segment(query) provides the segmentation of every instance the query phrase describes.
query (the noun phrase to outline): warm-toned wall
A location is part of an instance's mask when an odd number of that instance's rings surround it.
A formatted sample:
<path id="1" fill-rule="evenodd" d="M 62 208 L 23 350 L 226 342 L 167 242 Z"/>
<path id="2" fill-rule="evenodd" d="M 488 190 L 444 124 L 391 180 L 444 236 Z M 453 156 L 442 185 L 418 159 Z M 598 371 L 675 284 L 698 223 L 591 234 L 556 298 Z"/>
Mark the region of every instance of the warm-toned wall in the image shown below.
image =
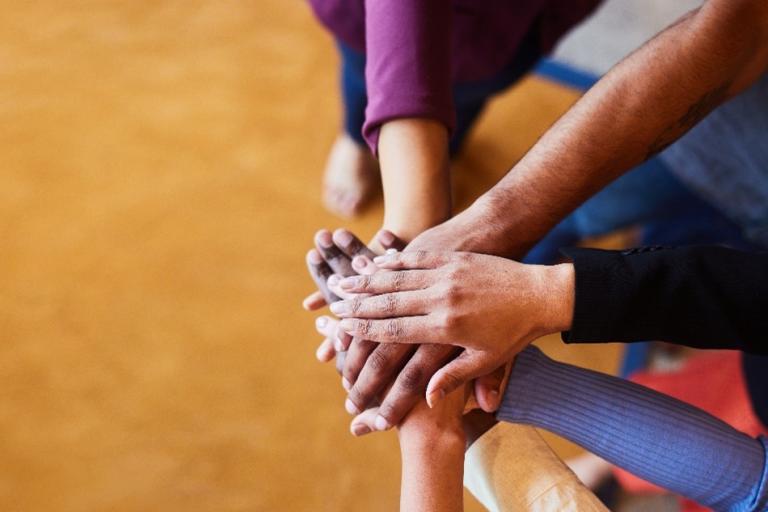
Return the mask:
<path id="1" fill-rule="evenodd" d="M 280 0 L 239 2 L 167 1 L 68 1 L 0 2 L 0 290 L 0 511 L 11 511 L 387 511 L 396 508 L 399 463 L 393 434 L 357 440 L 348 435 L 341 386 L 332 369 L 314 361 L 313 317 L 299 309 L 300 298 L 311 289 L 302 261 L 315 228 L 340 225 L 319 206 L 319 171 L 338 124 L 334 46 L 313 21 L 304 2 Z M 576 96 L 562 88 L 533 79 L 496 103 L 457 169 L 462 202 L 489 186 Z M 583 349 L 575 356 L 555 340 L 547 341 L 551 349 L 607 369 L 613 361 L 613 349 Z M 349 225 L 367 236 L 374 232 L 380 208 Z"/>

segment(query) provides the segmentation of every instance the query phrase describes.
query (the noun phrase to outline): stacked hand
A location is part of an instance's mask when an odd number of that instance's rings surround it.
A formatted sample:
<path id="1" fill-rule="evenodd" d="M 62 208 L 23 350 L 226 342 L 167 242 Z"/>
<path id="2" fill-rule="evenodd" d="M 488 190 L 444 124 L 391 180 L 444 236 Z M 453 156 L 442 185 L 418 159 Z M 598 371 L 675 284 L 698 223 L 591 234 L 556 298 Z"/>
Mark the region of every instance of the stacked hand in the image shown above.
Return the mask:
<path id="1" fill-rule="evenodd" d="M 377 344 L 362 336 L 350 336 L 338 330 L 336 322 L 327 316 L 317 319 L 317 328 L 326 338 L 317 350 L 318 359 L 329 362 L 338 352 L 337 367 L 342 374 L 344 387 L 350 392 L 345 406 L 351 414 L 366 413 L 352 425 L 364 423 L 380 431 L 399 423 L 422 398 L 428 379 L 442 366 L 451 360 L 460 351 L 455 347 L 437 344 L 425 344 L 414 350 L 414 344 Z M 317 233 L 315 240 L 316 248 L 308 253 L 307 260 L 310 272 L 320 291 L 309 296 L 304 302 L 305 309 L 316 310 L 339 298 L 331 289 L 340 295 L 349 296 L 334 283 L 355 273 L 371 274 L 377 270 L 371 261 L 374 253 L 347 230 L 337 230 L 333 235 L 325 230 Z M 504 371 L 503 366 L 475 381 L 474 387 L 479 405 L 486 411 L 494 411 L 498 406 Z M 396 248 L 402 245 L 390 233 L 380 232 L 374 240 L 384 248 Z"/>
<path id="2" fill-rule="evenodd" d="M 373 260 L 382 271 L 371 274 L 344 278 L 338 285 L 339 294 L 361 294 L 331 305 L 331 311 L 343 319 L 339 326 L 342 331 L 382 343 L 425 343 L 462 347 L 463 352 L 433 375 L 427 388 L 427 400 L 431 404 L 470 380 L 485 374 L 509 361 L 532 341 L 541 336 L 567 329 L 570 324 L 573 306 L 573 270 L 571 265 L 543 266 L 525 265 L 498 257 L 468 253 L 435 253 L 417 251 L 385 254 Z"/>

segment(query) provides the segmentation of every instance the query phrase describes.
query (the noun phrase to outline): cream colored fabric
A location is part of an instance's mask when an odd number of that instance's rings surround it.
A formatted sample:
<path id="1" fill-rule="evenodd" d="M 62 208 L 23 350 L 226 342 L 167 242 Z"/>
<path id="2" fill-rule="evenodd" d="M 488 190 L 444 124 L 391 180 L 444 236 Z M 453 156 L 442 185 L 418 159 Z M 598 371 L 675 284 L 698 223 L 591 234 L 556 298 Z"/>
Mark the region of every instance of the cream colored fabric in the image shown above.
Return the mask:
<path id="1" fill-rule="evenodd" d="M 464 483 L 468 490 L 491 512 L 523 511 L 538 512 L 604 512 L 608 510 L 577 478 L 557 456 L 533 427 L 504 423 L 500 423 L 475 442 L 466 453 Z"/>

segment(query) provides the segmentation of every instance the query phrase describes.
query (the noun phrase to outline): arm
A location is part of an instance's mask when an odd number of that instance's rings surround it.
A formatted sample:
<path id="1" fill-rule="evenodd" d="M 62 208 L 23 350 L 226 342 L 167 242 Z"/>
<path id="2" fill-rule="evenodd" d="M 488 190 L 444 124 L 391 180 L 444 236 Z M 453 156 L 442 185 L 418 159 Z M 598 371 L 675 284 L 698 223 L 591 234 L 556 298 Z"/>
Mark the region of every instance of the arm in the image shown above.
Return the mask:
<path id="1" fill-rule="evenodd" d="M 384 227 L 409 242 L 424 230 L 447 220 L 450 215 L 450 189 L 448 171 L 448 138 L 454 124 L 454 112 L 451 94 L 451 4 L 440 0 L 411 1 L 407 0 L 381 1 L 367 0 L 365 4 L 366 14 L 366 79 L 368 94 L 364 135 L 373 151 L 378 153 L 381 168 L 385 208 Z"/>
<path id="2" fill-rule="evenodd" d="M 574 259 L 575 277 L 575 304 L 570 332 L 562 334 L 566 342 L 608 342 L 653 339 L 702 348 L 727 348 L 759 353 L 768 353 L 765 336 L 768 331 L 768 319 L 765 314 L 768 309 L 768 254 L 743 252 L 721 247 L 681 247 L 677 248 L 650 248 L 627 251 L 606 251 L 591 249 L 570 249 L 565 253 Z"/>
<path id="3" fill-rule="evenodd" d="M 501 423 L 479 438 L 466 452 L 465 473 L 465 485 L 486 508 L 493 512 L 520 511 L 543 512 L 556 510 L 560 512 L 607 512 L 606 508 L 594 494 L 582 484 L 551 449 L 536 430 L 528 426 Z"/>
<path id="4" fill-rule="evenodd" d="M 766 464 L 766 440 L 751 438 L 697 408 L 633 383 L 614 377 L 552 361 L 537 349 L 529 348 L 518 356 L 497 418 L 506 421 L 529 424 L 544 428 L 573 441 L 609 461 L 653 483 L 719 511 L 763 511 L 768 504 L 768 468 Z"/>
<path id="5" fill-rule="evenodd" d="M 386 343 L 410 343 L 414 340 L 448 346 L 457 345 L 465 349 L 461 356 L 433 373 L 426 391 L 429 400 L 508 361 L 532 341 L 541 336 L 563 331 L 565 341 L 602 342 L 654 339 L 707 348 L 735 348 L 761 353 L 768 351 L 764 339 L 768 324 L 764 313 L 768 307 L 768 254 L 750 253 L 719 247 L 683 247 L 679 248 L 646 248 L 627 251 L 568 250 L 575 263 L 550 266 L 528 265 L 493 256 L 464 253 L 405 252 L 376 257 L 379 268 L 387 271 L 360 278 L 347 278 L 338 285 L 347 293 L 375 294 L 367 297 L 354 297 L 331 306 L 333 311 L 344 318 L 339 327 L 353 335 L 364 333 L 369 339 Z"/>
<path id="6" fill-rule="evenodd" d="M 423 231 L 448 219 L 450 215 L 450 185 L 448 169 L 448 132 L 443 124 L 427 119 L 397 119 L 386 123 L 382 126 L 379 142 L 379 155 L 383 189 L 385 213 L 383 227 L 405 241 L 410 241 Z"/>
<path id="7" fill-rule="evenodd" d="M 606 184 L 678 138 L 716 107 L 754 82 L 768 64 L 768 3 L 761 0 L 709 0 L 700 9 L 689 14 L 651 40 L 612 69 L 547 132 L 504 179 L 462 215 L 414 240 L 413 249 L 452 249 L 520 257 L 563 217 Z"/>
<path id="8" fill-rule="evenodd" d="M 459 512 L 463 510 L 463 475 L 465 442 L 460 420 L 461 410 L 457 411 L 455 422 L 458 428 L 442 428 L 431 419 L 429 409 L 425 404 L 417 407 L 398 429 L 402 460 L 401 497 L 400 511 L 410 511 Z"/>

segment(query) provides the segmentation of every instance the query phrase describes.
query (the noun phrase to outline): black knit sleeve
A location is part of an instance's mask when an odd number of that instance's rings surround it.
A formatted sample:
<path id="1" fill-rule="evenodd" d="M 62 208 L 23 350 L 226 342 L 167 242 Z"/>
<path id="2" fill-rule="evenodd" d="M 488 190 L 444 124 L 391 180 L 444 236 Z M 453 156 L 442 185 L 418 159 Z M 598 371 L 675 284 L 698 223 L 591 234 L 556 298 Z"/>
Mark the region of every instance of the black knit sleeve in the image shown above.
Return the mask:
<path id="1" fill-rule="evenodd" d="M 569 343 L 608 342 L 628 342 L 646 340 L 657 340 L 702 348 L 731 348 L 756 353 L 768 354 L 768 254 L 745 252 L 713 246 L 709 247 L 682 247 L 674 248 L 648 247 L 622 251 L 610 251 L 591 249 L 567 249 L 562 252 L 573 260 L 576 278 L 576 290 L 574 316 L 571 330 L 562 334 L 563 340 Z"/>

